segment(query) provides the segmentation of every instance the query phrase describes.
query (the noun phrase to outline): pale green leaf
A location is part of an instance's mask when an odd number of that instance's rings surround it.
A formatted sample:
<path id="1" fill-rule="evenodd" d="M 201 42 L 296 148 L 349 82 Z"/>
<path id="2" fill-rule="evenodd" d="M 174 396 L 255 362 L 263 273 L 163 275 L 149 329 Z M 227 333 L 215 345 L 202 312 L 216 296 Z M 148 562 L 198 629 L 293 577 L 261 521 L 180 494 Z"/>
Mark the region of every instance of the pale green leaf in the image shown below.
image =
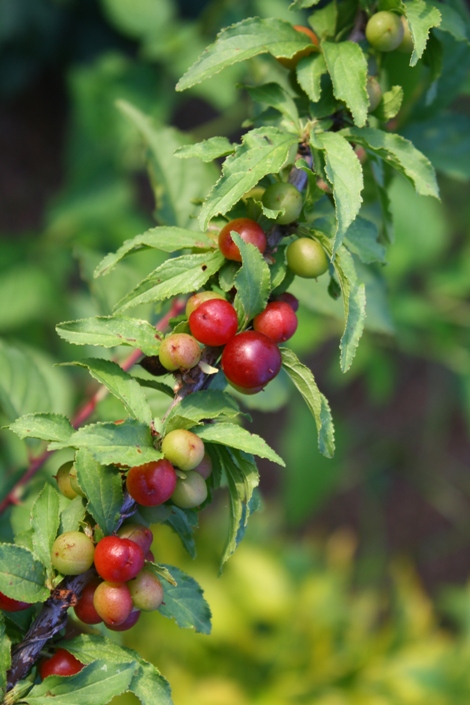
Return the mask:
<path id="1" fill-rule="evenodd" d="M 383 94 L 380 102 L 376 109 L 373 111 L 373 115 L 383 122 L 385 122 L 395 117 L 398 113 L 401 107 L 403 99 L 403 91 L 402 87 L 397 85 L 392 87 L 391 89 Z"/>
<path id="2" fill-rule="evenodd" d="M 30 550 L 20 546 L 2 543 L 0 547 L 0 591 L 11 598 L 30 603 L 41 602 L 49 597 L 49 591 L 45 586 L 46 575 L 44 566 L 38 561 Z"/>
<path id="3" fill-rule="evenodd" d="M 259 436 L 251 433 L 242 427 L 229 423 L 222 422 L 193 429 L 194 433 L 199 436 L 202 440 L 213 443 L 217 443 L 268 459 L 282 466 L 286 465 L 280 456 Z"/>
<path id="4" fill-rule="evenodd" d="M 58 492 L 47 482 L 34 502 L 31 512 L 31 521 L 33 548 L 34 553 L 45 567 L 49 576 L 53 574 L 51 559 L 51 549 L 59 528 L 59 511 L 60 501 Z"/>
<path id="5" fill-rule="evenodd" d="M 239 406 L 235 399 L 230 395 L 218 390 L 205 390 L 192 393 L 181 400 L 181 402 L 173 408 L 167 418 L 164 429 L 165 434 L 177 428 L 184 427 L 177 424 L 181 420 L 186 420 L 189 424 L 185 427 L 190 428 L 203 419 L 221 418 L 236 418 L 239 413 Z"/>
<path id="6" fill-rule="evenodd" d="M 423 0 L 404 0 L 405 11 L 411 35 L 413 40 L 414 48 L 410 60 L 410 66 L 415 66 L 423 54 L 428 40 L 430 29 L 439 26 L 441 22 L 441 14 L 439 10 Z"/>
<path id="7" fill-rule="evenodd" d="M 70 531 L 74 531 L 78 530 L 81 523 L 84 519 L 86 511 L 82 497 L 78 496 L 71 500 L 62 511 L 60 517 L 60 533 L 64 533 Z"/>
<path id="8" fill-rule="evenodd" d="M 21 438 L 25 438 L 29 437 L 58 442 L 66 444 L 74 430 L 69 421 L 66 417 L 58 414 L 38 412 L 40 413 L 28 414 L 21 417 L 7 427 Z"/>
<path id="9" fill-rule="evenodd" d="M 345 102 L 351 113 L 355 124 L 360 127 L 366 124 L 369 101 L 366 88 L 367 76 L 367 60 L 360 46 L 356 43 L 349 41 L 344 41 L 337 43 L 326 41 L 321 44 L 326 64 L 333 83 L 333 91 L 336 98 Z"/>
<path id="10" fill-rule="evenodd" d="M 51 409 L 50 393 L 44 377 L 32 358 L 25 350 L 10 345 L 0 340 L 0 406 L 8 420 L 12 421 L 22 415 L 42 409 Z"/>
<path id="11" fill-rule="evenodd" d="M 319 102 L 321 95 L 321 76 L 329 72 L 328 71 L 323 54 L 311 54 L 310 56 L 304 57 L 300 60 L 296 67 L 297 79 L 300 85 L 312 102 Z"/>
<path id="12" fill-rule="evenodd" d="M 116 469 L 100 465 L 88 451 L 82 448 L 78 450 L 75 459 L 75 466 L 77 473 L 78 484 L 86 495 L 88 500 L 87 508 L 105 535 L 112 534 L 115 530 L 123 501 L 122 480 Z"/>
<path id="13" fill-rule="evenodd" d="M 276 109 L 290 121 L 291 125 L 294 129 L 299 127 L 299 116 L 296 104 L 290 95 L 277 83 L 273 82 L 257 86 L 244 86 L 254 101 Z"/>
<path id="14" fill-rule="evenodd" d="M 11 665 L 11 643 L 6 633 L 3 615 L 0 614 L 0 698 L 5 696 L 7 682 L 6 675 Z"/>
<path id="15" fill-rule="evenodd" d="M 338 9 L 336 0 L 332 0 L 332 1 L 315 10 L 309 18 L 309 23 L 320 40 L 335 37 L 337 31 L 338 13 Z"/>
<path id="16" fill-rule="evenodd" d="M 362 335 L 366 313 L 366 296 L 364 283 L 358 281 L 353 259 L 351 255 L 344 247 L 338 251 L 335 261 L 335 266 L 342 292 L 345 316 L 345 327 L 340 344 L 340 362 L 342 371 L 346 372 L 350 367 L 354 358 L 359 341 Z"/>
<path id="17" fill-rule="evenodd" d="M 290 10 L 301 9 L 306 9 L 318 4 L 322 0 L 294 0 L 289 7 Z"/>
<path id="18" fill-rule="evenodd" d="M 266 307 L 271 289 L 271 280 L 269 267 L 258 249 L 250 243 L 245 243 L 234 230 L 231 235 L 240 252 L 242 259 L 242 265 L 235 277 L 234 282 L 237 292 L 234 302 L 239 322 L 239 330 L 244 330 L 251 320 Z"/>
<path id="19" fill-rule="evenodd" d="M 214 160 L 230 154 L 234 152 L 237 145 L 232 143 L 225 137 L 216 136 L 195 144 L 179 147 L 175 152 L 175 156 L 182 159 L 193 158 L 197 158 L 205 162 L 210 162 Z"/>
<path id="20" fill-rule="evenodd" d="M 211 612 L 209 606 L 204 598 L 202 589 L 194 579 L 174 566 L 164 565 L 169 571 L 176 582 L 176 586 L 166 582 L 162 583 L 164 591 L 164 601 L 158 609 L 160 613 L 175 620 L 180 628 L 194 628 L 197 633 L 209 634 L 211 630 Z"/>
<path id="21" fill-rule="evenodd" d="M 153 326 L 146 321 L 118 315 L 117 316 L 95 317 L 62 323 L 55 327 L 58 335 L 70 343 L 78 345 L 99 346 L 107 348 L 124 345 L 139 349 L 146 355 L 157 355 L 160 345 L 160 335 Z"/>

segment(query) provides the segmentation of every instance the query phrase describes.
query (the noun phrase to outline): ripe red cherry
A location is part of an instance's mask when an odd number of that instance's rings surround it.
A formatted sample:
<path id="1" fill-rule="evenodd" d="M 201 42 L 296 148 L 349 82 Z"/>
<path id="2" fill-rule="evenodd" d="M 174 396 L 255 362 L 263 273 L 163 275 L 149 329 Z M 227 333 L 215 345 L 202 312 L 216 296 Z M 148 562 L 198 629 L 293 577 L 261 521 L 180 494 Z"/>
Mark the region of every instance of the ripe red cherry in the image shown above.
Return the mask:
<path id="1" fill-rule="evenodd" d="M 56 650 L 53 656 L 48 659 L 42 661 L 39 666 L 39 671 L 41 679 L 45 679 L 47 677 L 52 675 L 63 676 L 68 676 L 73 675 L 81 671 L 84 666 L 78 659 L 65 649 L 60 648 Z"/>
<path id="2" fill-rule="evenodd" d="M 118 626 L 124 624 L 130 615 L 133 609 L 133 605 L 132 600 L 128 586 L 124 583 L 118 584 L 104 581 L 96 588 L 94 596 L 94 607 L 107 626 Z"/>
<path id="3" fill-rule="evenodd" d="M 253 325 L 255 331 L 262 333 L 277 343 L 283 342 L 291 338 L 294 334 L 297 328 L 298 323 L 297 316 L 289 304 L 281 301 L 275 301 L 268 304 L 264 310 L 254 318 Z"/>
<path id="4" fill-rule="evenodd" d="M 28 603 L 16 600 L 17 599 L 10 598 L 0 592 L 0 609 L 4 611 L 11 612 L 21 611 L 26 609 L 32 606 Z"/>
<path id="5" fill-rule="evenodd" d="M 127 538 L 121 538 L 118 536 L 106 536 L 98 542 L 95 551 L 94 559 L 95 567 L 99 575 L 105 580 L 116 583 L 122 583 L 131 579 L 137 575 L 144 566 L 145 559 L 145 555 L 141 547 L 133 541 Z"/>
<path id="6" fill-rule="evenodd" d="M 288 304 L 293 310 L 295 313 L 299 307 L 299 301 L 295 296 L 288 292 L 284 292 L 275 298 L 278 301 L 282 301 Z"/>
<path id="7" fill-rule="evenodd" d="M 103 621 L 98 613 L 97 613 L 93 602 L 96 589 L 101 582 L 102 581 L 96 578 L 88 583 L 83 590 L 80 598 L 74 608 L 75 614 L 80 620 L 86 624 L 97 624 Z"/>
<path id="8" fill-rule="evenodd" d="M 254 245 L 263 254 L 267 245 L 266 235 L 260 226 L 253 220 L 246 218 L 238 218 L 227 223 L 222 229 L 219 234 L 218 240 L 219 248 L 226 259 L 241 262 L 242 260 L 239 248 L 232 239 L 231 232 L 234 231 L 238 233 L 243 241 Z"/>
<path id="9" fill-rule="evenodd" d="M 222 368 L 228 380 L 239 387 L 246 389 L 262 387 L 277 375 L 281 367 L 281 355 L 277 346 L 271 339 L 264 335 L 255 331 L 245 331 L 231 339 L 224 349 L 222 356 Z"/>
<path id="10" fill-rule="evenodd" d="M 145 554 L 147 553 L 153 541 L 153 533 L 148 527 L 135 523 L 129 523 L 122 526 L 117 533 L 120 538 L 127 538 L 136 543 L 140 546 Z"/>
<path id="11" fill-rule="evenodd" d="M 162 504 L 170 498 L 176 486 L 177 477 L 173 466 L 168 460 L 160 459 L 160 460 L 131 468 L 127 475 L 126 484 L 129 493 L 137 503 L 146 506 L 156 506 Z"/>
<path id="12" fill-rule="evenodd" d="M 237 314 L 232 304 L 225 300 L 221 299 L 211 299 L 202 303 L 190 314 L 189 321 L 189 326 L 192 334 L 197 340 L 205 345 L 212 346 L 219 346 L 224 345 L 236 334 L 238 326 Z"/>

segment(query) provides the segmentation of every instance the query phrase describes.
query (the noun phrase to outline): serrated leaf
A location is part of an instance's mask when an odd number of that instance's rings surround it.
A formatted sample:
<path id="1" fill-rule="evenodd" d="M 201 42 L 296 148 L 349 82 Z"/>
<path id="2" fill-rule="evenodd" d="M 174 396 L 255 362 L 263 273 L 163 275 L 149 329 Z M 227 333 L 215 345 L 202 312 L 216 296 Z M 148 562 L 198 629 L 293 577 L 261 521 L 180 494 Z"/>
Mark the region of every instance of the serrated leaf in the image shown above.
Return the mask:
<path id="1" fill-rule="evenodd" d="M 11 643 L 6 631 L 3 615 L 0 612 L 0 697 L 4 697 L 6 690 L 7 680 L 6 675 L 11 665 Z"/>
<path id="2" fill-rule="evenodd" d="M 271 82 L 258 86 L 243 86 L 254 101 L 276 109 L 290 121 L 292 127 L 299 128 L 299 115 L 297 107 L 293 99 L 278 83 Z"/>
<path id="3" fill-rule="evenodd" d="M 338 251 L 335 261 L 335 266 L 342 292 L 345 316 L 345 328 L 340 343 L 341 354 L 340 359 L 341 369 L 344 373 L 349 369 L 354 358 L 359 341 L 363 331 L 366 312 L 366 302 L 365 285 L 358 281 L 353 259 L 349 252 L 344 247 Z"/>
<path id="4" fill-rule="evenodd" d="M 179 537 L 185 549 L 193 560 L 196 556 L 196 548 L 193 534 L 198 525 L 198 516 L 196 511 L 190 509 L 186 511 L 175 506 L 171 506 L 171 514 L 165 522 Z"/>
<path id="5" fill-rule="evenodd" d="M 426 0 L 426 4 L 430 5 L 438 10 L 441 15 L 441 21 L 439 25 L 439 30 L 450 34 L 458 41 L 462 41 L 469 42 L 468 33 L 468 28 L 463 17 L 453 8 L 443 3 L 432 0 Z"/>
<path id="6" fill-rule="evenodd" d="M 303 49 L 311 46 L 311 41 L 305 34 L 296 32 L 290 23 L 274 18 L 249 18 L 222 30 L 219 34 L 215 42 L 206 49 L 179 81 L 176 86 L 176 91 L 183 91 L 217 74 L 225 68 L 234 64 L 264 53 L 269 53 L 277 58 L 281 57 L 290 58 Z"/>
<path id="7" fill-rule="evenodd" d="M 360 128 L 352 127 L 341 130 L 341 134 L 348 140 L 361 145 L 365 148 L 370 150 L 379 156 L 388 164 L 397 170 L 413 183 L 418 194 L 440 198 L 434 168 L 427 158 L 409 141 L 397 134 L 388 133 L 374 128 Z"/>
<path id="8" fill-rule="evenodd" d="M 152 325 L 145 321 L 123 316 L 107 316 L 82 319 L 62 323 L 55 327 L 58 335 L 72 344 L 99 346 L 107 348 L 124 345 L 139 349 L 146 355 L 157 355 L 160 345 L 160 335 Z"/>
<path id="9" fill-rule="evenodd" d="M 160 459 L 163 455 L 154 448 L 150 428 L 146 425 L 134 420 L 129 419 L 122 422 L 108 422 L 92 424 L 82 427 L 73 434 L 67 443 L 53 443 L 48 447 L 52 450 L 57 450 L 66 447 L 70 447 L 87 449 L 100 464 L 107 465 L 116 463 L 132 467 Z"/>
<path id="10" fill-rule="evenodd" d="M 237 292 L 234 301 L 234 306 L 237 312 L 239 324 L 239 330 L 244 330 L 253 317 L 265 309 L 271 290 L 271 279 L 269 267 L 258 249 L 250 243 L 245 243 L 236 232 L 232 230 L 231 235 L 240 252 L 242 259 L 242 265 L 235 277 L 234 282 Z"/>
<path id="11" fill-rule="evenodd" d="M 82 497 L 78 496 L 71 500 L 62 511 L 60 517 L 60 533 L 64 533 L 70 531 L 75 531 L 79 529 L 80 524 L 84 519 L 86 511 Z"/>
<path id="12" fill-rule="evenodd" d="M 333 91 L 336 98 L 345 102 L 351 113 L 355 124 L 360 127 L 366 124 L 369 101 L 366 88 L 367 76 L 367 60 L 360 46 L 356 43 L 349 41 L 343 41 L 338 43 L 323 41 L 322 47 L 325 60 L 333 85 Z"/>
<path id="13" fill-rule="evenodd" d="M 34 553 L 37 557 L 44 565 L 49 576 L 53 574 L 51 559 L 51 553 L 52 545 L 57 535 L 60 520 L 59 515 L 59 511 L 60 501 L 58 492 L 47 482 L 34 502 L 31 512 L 31 522 L 33 547 Z"/>
<path id="14" fill-rule="evenodd" d="M 332 458 L 335 450 L 334 433 L 334 428 L 330 408 L 327 399 L 319 390 L 313 374 L 309 368 L 302 364 L 291 350 L 286 348 L 280 348 L 284 368 L 291 379 L 304 399 L 314 418 L 317 429 L 318 439 L 318 446 L 321 453 L 328 458 Z"/>
<path id="15" fill-rule="evenodd" d="M 361 195 L 364 184 L 361 164 L 351 145 L 339 133 L 329 132 L 323 132 L 312 136 L 312 145 L 325 151 L 325 172 L 328 180 L 332 186 L 337 225 L 332 253 L 333 257 L 341 245 L 348 229 L 358 215 L 362 201 Z"/>
<path id="16" fill-rule="evenodd" d="M 378 231 L 377 227 L 373 222 L 358 216 L 348 229 L 344 242 L 350 251 L 359 256 L 362 262 L 369 264 L 375 262 L 385 263 L 386 259 L 386 250 L 384 246 L 378 242 Z"/>
<path id="17" fill-rule="evenodd" d="M 238 449 L 250 454 L 265 458 L 285 467 L 285 463 L 275 451 L 269 447 L 267 443 L 260 436 L 250 433 L 245 429 L 234 424 L 221 422 L 211 425 L 207 425 L 200 428 L 195 428 L 194 431 L 202 440 L 227 446 Z"/>
<path id="18" fill-rule="evenodd" d="M 49 597 L 49 591 L 45 586 L 46 575 L 44 566 L 36 559 L 31 551 L 23 547 L 2 543 L 0 547 L 0 591 L 9 597 L 22 601 L 31 603 L 43 601 Z"/>
<path id="19" fill-rule="evenodd" d="M 410 60 L 410 66 L 415 66 L 423 54 L 428 40 L 430 29 L 439 26 L 441 22 L 441 14 L 439 10 L 423 0 L 404 0 L 404 4 L 406 16 L 413 41 L 414 47 Z"/>
<path id="20" fill-rule="evenodd" d="M 145 567 L 156 576 L 165 580 L 174 586 L 178 585 L 176 581 L 170 572 L 165 566 L 152 562 L 146 561 Z"/>
<path id="21" fill-rule="evenodd" d="M 219 250 L 195 255 L 185 255 L 167 260 L 141 282 L 125 297 L 116 305 L 115 310 L 119 311 L 134 307 L 143 303 L 162 301 L 177 295 L 196 291 L 204 285 L 212 275 L 216 273 L 225 261 L 225 259 Z"/>
<path id="22" fill-rule="evenodd" d="M 91 376 L 107 388 L 109 392 L 119 400 L 132 417 L 144 424 L 150 425 L 152 421 L 152 413 L 144 391 L 137 381 L 131 375 L 126 372 L 116 363 L 112 361 L 96 358 L 88 358 L 77 362 L 65 363 L 82 367 L 88 370 Z"/>
<path id="23" fill-rule="evenodd" d="M 0 405 L 6 417 L 12 421 L 22 415 L 40 409 L 51 409 L 50 397 L 46 381 L 30 355 L 25 351 L 17 347 L 11 346 L 0 340 Z"/>
<path id="24" fill-rule="evenodd" d="M 385 168 L 386 166 L 383 160 L 373 154 L 370 156 L 370 162 L 377 198 L 380 208 L 382 219 L 382 232 L 386 242 L 391 243 L 394 237 L 393 224 L 392 216 L 390 206 L 390 198 L 388 194 L 386 179 L 386 172 L 391 170 Z"/>
<path id="25" fill-rule="evenodd" d="M 236 262 L 232 261 L 227 261 L 222 267 L 219 272 L 218 276 L 220 288 L 225 292 L 229 291 L 233 288 L 234 284 L 234 280 L 235 276 L 238 271 L 240 265 Z"/>
<path id="26" fill-rule="evenodd" d="M 181 420 L 187 420 L 190 424 L 185 427 L 190 428 L 203 419 L 223 418 L 236 418 L 240 413 L 238 404 L 232 396 L 221 391 L 215 390 L 206 390 L 192 393 L 184 398 L 178 405 L 174 407 L 168 416 L 164 428 L 165 435 L 176 428 L 182 428 L 184 425 L 178 425 Z"/>
<path id="27" fill-rule="evenodd" d="M 320 0 L 294 0 L 289 7 L 289 10 L 301 9 L 305 9 L 313 6 L 319 4 Z"/>
<path id="28" fill-rule="evenodd" d="M 323 54 L 311 54 L 310 56 L 304 57 L 299 61 L 296 68 L 297 78 L 300 85 L 312 102 L 319 102 L 321 95 L 321 77 L 328 72 L 324 56 Z"/>
<path id="29" fill-rule="evenodd" d="M 87 510 L 93 517 L 105 535 L 113 534 L 123 501 L 122 481 L 118 472 L 114 469 L 100 465 L 87 450 L 79 449 L 75 457 L 75 467 L 77 474 L 77 480 L 80 487 L 88 498 Z"/>
<path id="30" fill-rule="evenodd" d="M 330 38 L 334 38 L 337 32 L 338 14 L 338 9 L 336 0 L 333 0 L 322 7 L 315 10 L 309 18 L 309 23 L 320 40 Z"/>
<path id="31" fill-rule="evenodd" d="M 174 619 L 180 628 L 194 628 L 197 633 L 209 634 L 211 630 L 211 612 L 209 606 L 204 598 L 202 589 L 194 579 L 174 566 L 164 565 L 176 581 L 176 586 L 166 582 L 162 583 L 164 591 L 164 601 L 158 609 L 161 614 Z"/>
<path id="32" fill-rule="evenodd" d="M 107 275 L 114 269 L 117 263 L 130 254 L 148 249 L 155 249 L 169 253 L 184 249 L 193 248 L 205 250 L 214 247 L 214 242 L 204 233 L 196 232 L 179 227 L 159 226 L 150 229 L 144 233 L 127 240 L 123 244 L 116 252 L 107 254 L 95 269 L 94 276 Z M 197 145 L 188 145 L 188 149 L 197 147 Z M 182 146 L 181 150 L 186 149 Z"/>
<path id="33" fill-rule="evenodd" d="M 383 94 L 380 102 L 376 109 L 373 111 L 373 115 L 383 122 L 385 122 L 395 117 L 398 113 L 401 107 L 403 99 L 403 90 L 401 86 L 393 86 L 391 89 Z"/>
<path id="34" fill-rule="evenodd" d="M 7 427 L 22 439 L 29 437 L 36 438 L 43 440 L 54 441 L 65 444 L 74 432 L 74 430 L 68 419 L 64 416 L 47 412 L 43 413 L 28 414 L 21 417 Z"/>
<path id="35" fill-rule="evenodd" d="M 143 659 L 136 651 L 119 645 L 110 639 L 99 635 L 81 635 L 71 640 L 67 640 L 67 649 L 72 653 L 83 663 L 91 663 L 106 654 L 106 660 L 113 664 L 123 664 L 128 663 L 137 666 L 135 674 L 128 689 L 140 699 L 142 705 L 173 705 L 169 684 L 161 675 L 156 667 Z"/>
<path id="36" fill-rule="evenodd" d="M 197 158 L 205 162 L 210 162 L 218 158 L 229 155 L 234 152 L 237 145 L 232 143 L 225 137 L 220 137 L 216 136 L 192 145 L 186 145 L 178 148 L 175 152 L 175 156 L 182 159 L 193 158 Z"/>
<path id="37" fill-rule="evenodd" d="M 70 676 L 50 676 L 46 678 L 39 684 L 34 686 L 27 695 L 22 697 L 22 701 L 31 705 L 50 705 L 51 701 L 56 705 L 94 705 L 101 705 L 108 702 L 114 697 L 128 690 L 138 666 L 134 662 L 115 664 L 109 662 L 107 658 L 95 661 L 84 668 L 77 674 Z"/>
<path id="38" fill-rule="evenodd" d="M 210 192 L 202 207 L 199 219 L 200 227 L 204 230 L 213 216 L 227 213 L 237 202 L 267 174 L 278 173 L 287 160 L 291 147 L 298 143 L 298 136 L 274 127 L 267 126 L 254 129 L 245 134 L 242 139 L 242 144 L 238 146 L 234 154 L 227 157 L 223 165 L 222 175 Z"/>

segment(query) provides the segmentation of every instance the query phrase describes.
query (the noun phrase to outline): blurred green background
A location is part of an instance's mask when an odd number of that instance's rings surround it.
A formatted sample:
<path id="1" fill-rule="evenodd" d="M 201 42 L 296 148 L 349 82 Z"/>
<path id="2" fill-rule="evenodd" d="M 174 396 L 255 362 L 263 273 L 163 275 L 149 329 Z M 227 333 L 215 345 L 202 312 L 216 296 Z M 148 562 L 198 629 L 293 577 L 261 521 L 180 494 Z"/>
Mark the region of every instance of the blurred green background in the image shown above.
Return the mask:
<path id="1" fill-rule="evenodd" d="M 470 697 L 470 594 L 466 585 L 470 563 L 470 256 L 468 180 L 470 176 L 470 58 L 468 48 L 442 36 L 449 52 L 435 102 L 428 106 L 418 88 L 426 69 L 407 70 L 401 58 L 388 60 L 387 75 L 405 80 L 410 106 L 399 128 L 431 158 L 438 169 L 443 202 L 417 196 L 405 181 L 396 177 L 390 191 L 396 233 L 385 270 L 386 288 L 370 268 L 363 271 L 368 291 L 368 327 L 351 370 L 343 376 L 339 369 L 340 312 L 319 283 L 312 298 L 296 283 L 292 290 L 301 298 L 300 326 L 291 346 L 312 369 L 331 404 L 337 429 L 337 455 L 328 461 L 317 452 L 309 413 L 281 376 L 262 400 L 263 409 L 253 409 L 254 427 L 286 460 L 287 470 L 261 463 L 263 509 L 253 518 L 246 540 L 219 579 L 217 575 L 227 497 L 222 496 L 201 516 L 197 560 L 190 563 L 167 527 L 155 527 L 156 559 L 181 566 L 200 581 L 215 615 L 212 637 L 181 631 L 158 614 L 145 616 L 123 639 L 156 663 L 173 686 L 175 705 L 284 705 L 289 703 L 322 705 L 463 704 Z M 57 322 L 111 312 L 107 281 L 92 280 L 92 270 L 104 254 L 153 224 L 154 198 L 145 170 L 145 149 L 135 131 L 114 106 L 117 99 L 126 99 L 161 125 L 171 125 L 199 139 L 218 134 L 237 138 L 249 110 L 248 99 L 235 88 L 247 71 L 262 76 L 263 62 L 234 67 L 186 95 L 173 92 L 176 81 L 221 27 L 251 15 L 276 16 L 305 25 L 306 14 L 288 12 L 289 0 L 99 0 L 1 0 L 0 7 L 0 402 L 3 424 L 25 410 L 52 410 L 69 414 L 96 388 L 85 373 L 51 366 L 97 350 L 78 350 L 60 340 L 54 331 Z M 6 494 L 28 461 L 23 445 L 9 433 L 1 432 L 0 495 Z M 160 261 L 158 252 L 131 257 L 112 274 L 113 290 L 123 293 Z M 97 410 L 97 418 L 119 418 L 118 403 L 108 400 Z M 28 500 L 9 513 L 14 524 L 25 520 Z M 53 475 L 61 459 L 50 460 L 43 473 Z M 124 696 L 114 702 L 131 703 L 134 697 Z M 36 394 L 27 393 L 33 376 Z"/>

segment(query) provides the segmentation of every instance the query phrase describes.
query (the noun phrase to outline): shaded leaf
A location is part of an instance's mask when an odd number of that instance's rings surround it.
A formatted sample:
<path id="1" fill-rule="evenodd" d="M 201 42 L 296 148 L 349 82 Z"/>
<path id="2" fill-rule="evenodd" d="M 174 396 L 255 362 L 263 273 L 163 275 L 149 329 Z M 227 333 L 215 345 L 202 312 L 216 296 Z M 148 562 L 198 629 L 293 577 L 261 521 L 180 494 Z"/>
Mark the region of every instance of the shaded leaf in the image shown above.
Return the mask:
<path id="1" fill-rule="evenodd" d="M 60 520 L 59 515 L 59 509 L 60 501 L 58 492 L 47 482 L 34 502 L 31 512 L 31 522 L 33 549 L 35 554 L 45 567 L 49 576 L 52 575 L 53 571 L 51 560 L 51 553 L 52 545 L 57 535 Z"/>
<path id="2" fill-rule="evenodd" d="M 190 158 L 196 158 L 200 159 L 204 162 L 210 162 L 218 158 L 229 155 L 234 152 L 237 145 L 232 143 L 225 137 L 220 137 L 216 136 L 192 145 L 185 145 L 178 148 L 175 152 L 175 156 L 185 159 Z"/>
<path id="3" fill-rule="evenodd" d="M 116 523 L 120 516 L 120 511 L 123 501 L 122 480 L 116 469 L 102 466 L 87 450 L 79 449 L 75 458 L 75 465 L 78 483 L 88 499 L 87 510 L 93 517 L 105 535 L 112 534 L 116 527 Z"/>
<path id="4" fill-rule="evenodd" d="M 377 227 L 373 222 L 358 216 L 348 229 L 345 238 L 344 243 L 354 254 L 358 255 L 362 262 L 369 264 L 373 262 L 378 262 L 385 263 L 386 259 L 386 250 L 384 246 L 378 242 L 378 231 Z"/>
<path id="5" fill-rule="evenodd" d="M 206 390 L 192 393 L 184 398 L 179 404 L 172 409 L 167 418 L 164 429 L 165 434 L 176 428 L 181 428 L 182 426 L 177 425 L 178 420 L 183 419 L 192 423 L 186 427 L 190 428 L 202 419 L 225 418 L 236 418 L 239 414 L 239 406 L 235 399 L 230 395 L 218 390 Z"/>
<path id="6" fill-rule="evenodd" d="M 164 591 L 164 601 L 158 609 L 160 613 L 175 620 L 180 628 L 194 628 L 197 633 L 209 634 L 211 630 L 211 612 L 209 606 L 204 598 L 202 589 L 194 579 L 174 566 L 163 565 L 176 581 L 176 585 L 166 582 L 162 583 Z"/>
<path id="7" fill-rule="evenodd" d="M 237 291 L 234 301 L 234 306 L 237 312 L 239 324 L 239 330 L 244 330 L 251 320 L 266 307 L 271 290 L 271 279 L 269 267 L 258 249 L 250 243 L 245 243 L 236 232 L 232 231 L 231 235 L 240 252 L 242 259 L 242 264 L 234 279 L 234 285 Z"/>
<path id="8" fill-rule="evenodd" d="M 323 54 L 311 54 L 310 56 L 304 57 L 300 60 L 296 67 L 297 79 L 300 85 L 309 98 L 314 102 L 319 101 L 321 96 L 321 81 L 322 75 L 328 73 L 326 62 Z"/>
<path id="9" fill-rule="evenodd" d="M 171 513 L 169 517 L 164 523 L 171 527 L 174 532 L 178 535 L 185 549 L 193 560 L 196 556 L 196 549 L 193 534 L 198 525 L 198 516 L 196 511 L 190 509 L 186 510 L 181 509 L 175 505 L 171 507 Z"/>

